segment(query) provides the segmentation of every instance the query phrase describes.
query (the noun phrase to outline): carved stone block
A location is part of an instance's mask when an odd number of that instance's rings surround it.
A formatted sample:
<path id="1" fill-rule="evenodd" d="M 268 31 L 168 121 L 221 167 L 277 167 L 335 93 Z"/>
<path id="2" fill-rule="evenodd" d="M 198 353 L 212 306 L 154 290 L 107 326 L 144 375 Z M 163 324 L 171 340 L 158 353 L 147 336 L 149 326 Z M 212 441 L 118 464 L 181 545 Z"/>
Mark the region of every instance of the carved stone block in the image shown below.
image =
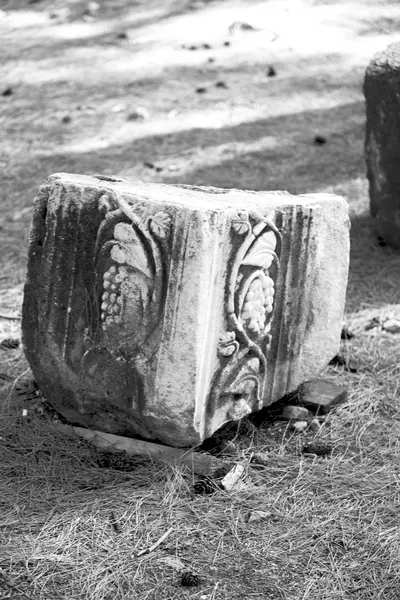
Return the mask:
<path id="1" fill-rule="evenodd" d="M 137 435 L 176 446 L 197 445 L 227 421 L 236 420 L 275 401 L 320 371 L 338 351 L 348 270 L 349 244 L 349 224 L 346 201 L 333 195 L 295 196 L 280 192 L 251 192 L 153 184 L 111 178 L 56 174 L 43 184 L 35 201 L 23 311 L 23 335 L 25 351 L 39 387 L 59 412 L 74 423 L 122 435 Z"/>
<path id="2" fill-rule="evenodd" d="M 364 93 L 366 101 L 366 113 L 367 117 L 365 145 L 365 154 L 369 184 L 370 204 L 371 213 L 375 220 L 378 232 L 385 241 L 395 247 L 400 248 L 400 178 L 399 174 L 400 148 L 400 43 L 395 43 L 376 55 L 371 61 L 366 71 L 364 83 Z"/>

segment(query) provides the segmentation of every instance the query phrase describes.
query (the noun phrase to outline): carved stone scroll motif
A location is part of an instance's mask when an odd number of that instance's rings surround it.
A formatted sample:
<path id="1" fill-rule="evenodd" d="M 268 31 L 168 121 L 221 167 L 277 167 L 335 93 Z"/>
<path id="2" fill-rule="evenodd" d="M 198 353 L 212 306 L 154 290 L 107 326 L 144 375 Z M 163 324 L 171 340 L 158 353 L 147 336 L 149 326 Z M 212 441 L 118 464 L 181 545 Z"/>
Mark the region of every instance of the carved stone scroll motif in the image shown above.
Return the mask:
<path id="1" fill-rule="evenodd" d="M 269 344 L 274 302 L 275 284 L 279 268 L 279 255 L 281 244 L 281 235 L 276 226 L 270 218 L 264 218 L 256 213 L 240 210 L 232 223 L 232 247 L 238 249 L 232 258 L 228 272 L 226 297 L 227 331 L 220 336 L 218 350 L 221 366 L 215 377 L 210 396 L 213 413 L 224 408 L 227 412 L 227 420 L 240 418 L 262 407 L 265 383 L 267 375 L 267 353 Z"/>
<path id="2" fill-rule="evenodd" d="M 96 291 L 95 296 L 96 311 L 90 311 L 94 315 L 87 333 L 92 342 L 82 358 L 82 374 L 86 380 L 89 372 L 94 378 L 95 371 L 101 379 L 104 375 L 104 356 L 108 355 L 107 362 L 123 365 L 125 372 L 131 372 L 132 376 L 129 381 L 131 401 L 129 408 L 143 412 L 145 408 L 145 398 L 152 392 L 153 370 L 152 363 L 156 357 L 161 335 L 161 323 L 166 295 L 169 242 L 171 230 L 171 216 L 164 210 L 150 215 L 140 207 L 126 203 L 121 196 L 106 194 L 99 203 L 104 212 L 104 219 L 97 234 L 95 254 Z M 87 366 L 95 363 L 99 368 L 89 370 Z"/>

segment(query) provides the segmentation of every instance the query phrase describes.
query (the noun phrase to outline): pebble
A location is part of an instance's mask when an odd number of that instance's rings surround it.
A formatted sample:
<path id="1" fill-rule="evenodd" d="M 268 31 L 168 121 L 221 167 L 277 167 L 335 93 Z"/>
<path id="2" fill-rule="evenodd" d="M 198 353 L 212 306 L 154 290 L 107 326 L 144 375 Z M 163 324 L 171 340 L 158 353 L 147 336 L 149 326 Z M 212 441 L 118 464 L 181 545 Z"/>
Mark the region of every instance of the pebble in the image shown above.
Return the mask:
<path id="1" fill-rule="evenodd" d="M 128 115 L 127 119 L 128 121 L 139 120 L 144 120 L 148 119 L 150 115 L 148 110 L 146 108 L 142 107 L 137 107 Z"/>
<path id="2" fill-rule="evenodd" d="M 66 20 L 71 16 L 71 12 L 70 8 L 66 7 L 61 7 L 52 11 L 51 11 L 49 15 L 50 19 Z"/>
<path id="3" fill-rule="evenodd" d="M 4 97 L 11 96 L 13 93 L 13 91 L 11 87 L 8 87 L 3 90 L 2 95 Z"/>
<path id="4" fill-rule="evenodd" d="M 207 89 L 204 87 L 200 87 L 195 89 L 196 93 L 202 94 L 207 92 Z"/>
<path id="5" fill-rule="evenodd" d="M 314 418 L 310 423 L 310 427 L 313 432 L 318 432 L 321 426 L 320 422 L 318 419 Z"/>
<path id="6" fill-rule="evenodd" d="M 314 138 L 314 144 L 317 145 L 322 145 L 326 144 L 327 140 L 324 136 L 318 135 L 317 134 Z"/>
<path id="7" fill-rule="evenodd" d="M 251 512 L 248 518 L 248 523 L 252 523 L 257 522 L 268 519 L 272 516 L 272 512 L 266 511 L 257 510 Z"/>
<path id="8" fill-rule="evenodd" d="M 400 333 L 400 321 L 393 319 L 387 319 L 383 324 L 383 330 L 390 333 L 395 334 Z"/>
<path id="9" fill-rule="evenodd" d="M 226 454 L 232 455 L 236 455 L 238 451 L 238 448 L 235 443 L 231 440 L 224 440 L 220 445 L 219 447 L 220 451 Z"/>
<path id="10" fill-rule="evenodd" d="M 309 412 L 306 407 L 291 405 L 289 405 L 284 407 L 282 414 L 283 419 L 288 420 L 301 420 L 309 418 Z"/>
<path id="11" fill-rule="evenodd" d="M 263 465 L 267 465 L 270 461 L 269 453 L 265 452 L 258 452 L 260 453 L 255 453 L 252 457 L 251 462 L 255 464 Z"/>
<path id="12" fill-rule="evenodd" d="M 277 72 L 274 66 L 270 65 L 268 68 L 267 72 L 267 76 L 269 77 L 273 77 L 277 75 Z"/>
<path id="13" fill-rule="evenodd" d="M 308 426 L 308 422 L 306 421 L 297 421 L 292 424 L 292 427 L 297 433 L 301 433 L 305 431 L 306 430 Z"/>
<path id="14" fill-rule="evenodd" d="M 89 15 L 94 16 L 100 9 L 100 4 L 94 1 L 90 1 L 92 2 L 88 2 L 85 12 L 86 15 Z"/>

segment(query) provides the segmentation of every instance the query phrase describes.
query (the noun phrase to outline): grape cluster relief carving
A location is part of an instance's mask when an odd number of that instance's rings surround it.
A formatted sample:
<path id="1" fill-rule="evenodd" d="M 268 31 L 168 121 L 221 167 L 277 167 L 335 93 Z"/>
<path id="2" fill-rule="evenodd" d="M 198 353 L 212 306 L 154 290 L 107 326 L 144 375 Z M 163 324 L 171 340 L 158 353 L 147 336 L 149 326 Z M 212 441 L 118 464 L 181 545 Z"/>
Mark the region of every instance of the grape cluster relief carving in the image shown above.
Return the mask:
<path id="1" fill-rule="evenodd" d="M 221 365 L 213 384 L 211 395 L 214 399 L 213 404 L 221 404 L 229 398 L 234 400 L 229 416 L 237 418 L 238 411 L 246 414 L 261 407 L 267 375 L 266 366 L 274 304 L 275 284 L 279 268 L 279 258 L 281 235 L 272 218 L 265 218 L 257 213 L 240 210 L 232 222 L 232 245 L 236 249 L 230 263 L 226 291 L 227 330 L 220 336 L 218 349 Z"/>

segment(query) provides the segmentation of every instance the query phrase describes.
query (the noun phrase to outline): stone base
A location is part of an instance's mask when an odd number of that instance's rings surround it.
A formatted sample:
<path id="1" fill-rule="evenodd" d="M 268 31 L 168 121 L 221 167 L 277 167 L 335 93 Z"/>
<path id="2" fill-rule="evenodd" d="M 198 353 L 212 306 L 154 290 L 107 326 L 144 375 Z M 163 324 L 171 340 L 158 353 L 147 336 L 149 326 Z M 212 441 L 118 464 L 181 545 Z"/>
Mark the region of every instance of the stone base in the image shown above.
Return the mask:
<path id="1" fill-rule="evenodd" d="M 376 218 L 377 232 L 386 242 L 395 247 L 400 248 L 400 90 L 400 43 L 395 43 L 374 57 L 367 69 L 364 82 L 364 93 L 366 101 L 367 120 L 365 150 L 369 183 L 371 215 Z"/>
<path id="2" fill-rule="evenodd" d="M 236 420 L 269 404 L 320 372 L 339 349 L 349 259 L 349 221 L 346 201 L 336 196 L 321 195 L 295 197 L 283 192 L 251 192 L 153 184 L 110 178 L 60 174 L 51 176 L 41 188 L 35 202 L 23 310 L 23 337 L 26 355 L 40 389 L 60 413 L 73 423 L 126 436 L 136 435 L 175 446 L 191 446 L 199 444 L 229 420 Z"/>

